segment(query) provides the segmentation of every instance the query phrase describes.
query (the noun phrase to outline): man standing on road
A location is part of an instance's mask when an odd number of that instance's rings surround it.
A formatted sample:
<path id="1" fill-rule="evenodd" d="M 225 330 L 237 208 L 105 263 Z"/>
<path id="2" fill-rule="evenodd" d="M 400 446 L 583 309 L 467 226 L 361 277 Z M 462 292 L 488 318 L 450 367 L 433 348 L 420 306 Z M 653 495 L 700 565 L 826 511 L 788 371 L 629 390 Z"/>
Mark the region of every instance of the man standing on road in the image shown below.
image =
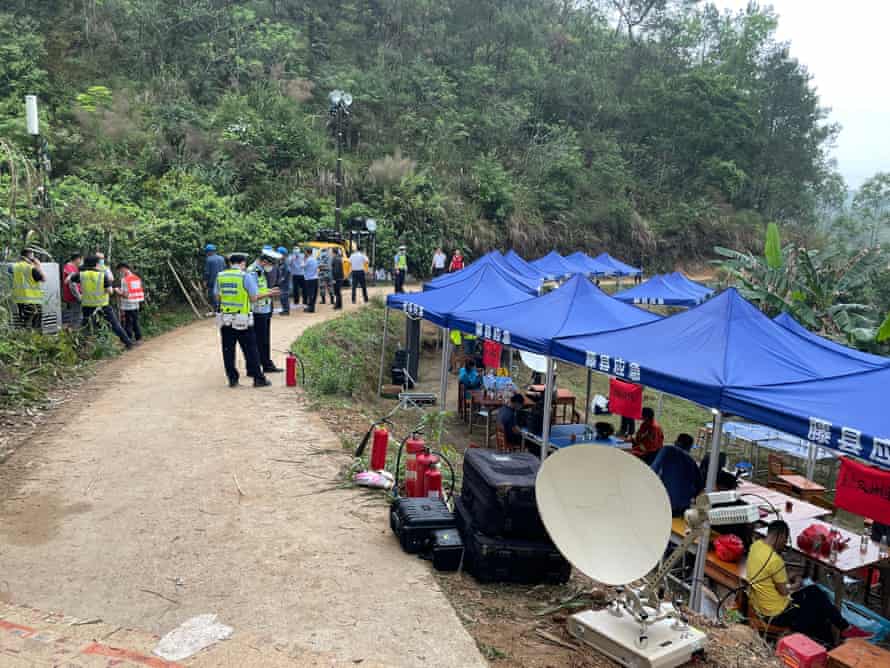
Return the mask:
<path id="1" fill-rule="evenodd" d="M 80 285 L 83 316 L 82 326 L 87 328 L 91 332 L 95 331 L 96 321 L 100 314 L 105 320 L 127 349 L 131 349 L 133 345 L 132 341 L 120 324 L 114 311 L 109 304 L 109 295 L 114 292 L 112 282 L 109 278 L 111 272 L 100 266 L 99 256 L 94 255 L 85 258 L 81 270 L 70 278 L 70 283 Z"/>
<path id="2" fill-rule="evenodd" d="M 263 387 L 271 385 L 260 368 L 254 324 L 254 315 L 251 311 L 251 306 L 259 299 L 259 289 L 254 274 L 245 271 L 247 256 L 242 253 L 232 253 L 229 258 L 231 267 L 218 273 L 213 290 L 213 295 L 219 298 L 219 311 L 217 318 L 220 329 L 224 366 L 230 387 L 237 387 L 239 380 L 239 375 L 235 361 L 236 344 L 240 346 L 246 361 L 247 374 L 253 377 L 253 387 Z"/>
<path id="3" fill-rule="evenodd" d="M 218 310 L 219 303 L 217 298 L 214 293 L 217 275 L 225 268 L 225 261 L 222 256 L 218 255 L 216 245 L 209 243 L 205 246 L 206 256 L 203 277 L 208 297 L 208 301 L 214 311 Z"/>
<path id="4" fill-rule="evenodd" d="M 279 258 L 277 252 L 268 247 L 263 249 L 259 258 L 249 267 L 248 272 L 255 276 L 258 292 L 257 299 L 253 301 L 254 326 L 259 362 L 263 372 L 268 373 L 282 372 L 271 359 L 271 335 L 272 299 L 280 294 L 278 287 L 270 288 L 267 275 Z"/>
<path id="5" fill-rule="evenodd" d="M 315 307 L 318 289 L 318 262 L 313 253 L 311 251 L 306 253 L 304 261 L 304 292 L 305 312 L 311 313 L 315 312 Z"/>
<path id="6" fill-rule="evenodd" d="M 437 246 L 432 259 L 431 270 L 434 278 L 442 275 L 445 271 L 445 266 L 447 258 L 441 248 Z"/>
<path id="7" fill-rule="evenodd" d="M 74 253 L 63 267 L 61 279 L 62 295 L 62 321 L 64 326 L 70 329 L 78 328 L 82 317 L 79 287 L 71 284 L 70 277 L 78 272 L 83 260 L 82 254 L 78 253 Z"/>
<path id="8" fill-rule="evenodd" d="M 356 293 L 358 286 L 361 286 L 364 302 L 367 303 L 368 299 L 365 268 L 368 263 L 368 258 L 357 248 L 351 255 L 349 259 L 351 266 L 351 275 L 350 275 L 352 295 L 352 303 L 356 304 Z"/>
<path id="9" fill-rule="evenodd" d="M 116 267 L 120 275 L 120 287 L 115 290 L 120 297 L 120 309 L 123 329 L 130 339 L 134 341 L 134 345 L 141 345 L 142 337 L 139 321 L 139 313 L 144 297 L 144 291 L 141 278 L 132 271 L 127 263 L 120 262 Z"/>
<path id="10" fill-rule="evenodd" d="M 334 295 L 332 299 L 332 304 L 335 310 L 342 310 L 342 295 L 341 293 L 344 276 L 342 250 L 338 247 L 334 249 L 334 255 L 331 262 L 331 271 L 333 283 Z"/>
<path id="11" fill-rule="evenodd" d="M 395 293 L 404 293 L 404 284 L 407 272 L 407 260 L 406 245 L 400 245 L 397 253 L 394 258 L 394 289 Z"/>
<path id="12" fill-rule="evenodd" d="M 277 252 L 281 255 L 282 259 L 278 264 L 278 280 L 277 285 L 280 291 L 281 316 L 289 316 L 290 312 L 291 273 L 286 248 L 282 246 L 277 248 Z"/>
<path id="13" fill-rule="evenodd" d="M 31 250 L 24 250 L 19 261 L 12 266 L 13 282 L 13 300 L 17 307 L 21 327 L 38 330 L 42 329 L 42 306 L 44 299 L 43 289 L 41 283 L 45 282 L 45 277 L 40 264 Z"/>
<path id="14" fill-rule="evenodd" d="M 319 285 L 320 303 L 325 304 L 326 296 L 329 293 L 332 305 L 334 300 L 333 295 L 333 289 L 331 271 L 331 260 L 330 251 L 327 247 L 320 250 L 318 265 L 319 279 Z"/>
<path id="15" fill-rule="evenodd" d="M 295 246 L 292 254 L 288 257 L 289 268 L 292 278 L 292 296 L 294 305 L 298 305 L 302 302 L 305 303 L 304 289 L 304 255 L 300 248 Z"/>

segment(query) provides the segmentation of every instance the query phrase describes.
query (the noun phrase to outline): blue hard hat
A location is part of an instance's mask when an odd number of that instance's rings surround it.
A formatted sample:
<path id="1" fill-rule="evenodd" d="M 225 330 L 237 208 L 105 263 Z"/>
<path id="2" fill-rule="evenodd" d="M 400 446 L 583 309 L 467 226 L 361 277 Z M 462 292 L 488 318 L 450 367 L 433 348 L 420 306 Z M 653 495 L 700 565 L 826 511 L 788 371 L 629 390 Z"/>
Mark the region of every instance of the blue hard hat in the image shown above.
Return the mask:
<path id="1" fill-rule="evenodd" d="M 284 255 L 286 255 L 288 251 L 287 250 L 285 247 L 281 246 L 280 245 L 277 249 L 278 252 Z"/>
<path id="2" fill-rule="evenodd" d="M 205 246 L 205 252 L 215 251 L 217 250 L 217 246 L 215 244 L 209 243 Z"/>

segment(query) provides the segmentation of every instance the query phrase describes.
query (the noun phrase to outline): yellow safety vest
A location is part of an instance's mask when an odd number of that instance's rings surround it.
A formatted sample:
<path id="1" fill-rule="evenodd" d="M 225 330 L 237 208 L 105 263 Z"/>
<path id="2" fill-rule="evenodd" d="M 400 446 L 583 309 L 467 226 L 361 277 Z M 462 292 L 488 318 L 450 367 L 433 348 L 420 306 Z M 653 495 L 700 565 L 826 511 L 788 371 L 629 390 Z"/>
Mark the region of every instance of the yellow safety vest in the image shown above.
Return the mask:
<path id="1" fill-rule="evenodd" d="M 450 338 L 452 343 L 456 346 L 461 345 L 462 340 L 462 336 L 460 331 L 456 330 L 452 330 L 450 334 Z"/>
<path id="2" fill-rule="evenodd" d="M 105 284 L 105 274 L 104 270 L 94 269 L 89 269 L 80 272 L 80 282 L 82 290 L 81 301 L 83 307 L 103 307 L 109 305 L 109 296 Z"/>
<path id="3" fill-rule="evenodd" d="M 244 272 L 235 268 L 231 268 L 221 271 L 217 276 L 220 301 L 220 309 L 222 313 L 248 315 L 250 311 L 250 301 L 249 294 L 244 285 Z"/>
<path id="4" fill-rule="evenodd" d="M 401 270 L 407 269 L 407 255 L 404 253 L 399 253 L 397 256 L 397 268 Z"/>
<path id="5" fill-rule="evenodd" d="M 33 278 L 33 265 L 24 261 L 18 261 L 13 268 L 13 299 L 16 304 L 43 304 L 43 293 L 40 283 Z"/>
<path id="6" fill-rule="evenodd" d="M 257 275 L 258 292 L 261 293 L 268 289 L 268 284 L 265 270 L 259 264 L 253 264 L 252 269 Z M 266 297 L 259 299 L 255 302 L 255 309 L 268 309 L 271 305 L 271 298 Z"/>

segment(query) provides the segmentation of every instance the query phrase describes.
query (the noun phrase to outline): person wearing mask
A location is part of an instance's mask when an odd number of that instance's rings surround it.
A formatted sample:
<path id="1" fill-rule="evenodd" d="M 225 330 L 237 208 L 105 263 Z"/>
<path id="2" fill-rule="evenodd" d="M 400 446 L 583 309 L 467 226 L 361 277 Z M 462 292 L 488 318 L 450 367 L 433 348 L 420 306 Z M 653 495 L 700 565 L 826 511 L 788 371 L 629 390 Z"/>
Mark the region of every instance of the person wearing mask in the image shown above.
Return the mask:
<path id="1" fill-rule="evenodd" d="M 333 284 L 334 295 L 332 298 L 333 309 L 338 310 L 342 309 L 342 286 L 344 278 L 344 272 L 342 252 L 339 247 L 334 249 L 334 254 L 331 263 L 331 272 Z"/>
<path id="2" fill-rule="evenodd" d="M 141 278 L 132 271 L 127 263 L 121 262 L 116 267 L 120 275 L 120 287 L 115 290 L 120 298 L 119 305 L 123 328 L 129 338 L 137 345 L 141 345 L 142 337 L 139 321 L 139 313 L 144 297 L 144 290 Z"/>
<path id="3" fill-rule="evenodd" d="M 752 607 L 762 619 L 771 625 L 789 627 L 829 646 L 834 644 L 833 629 L 837 628 L 842 639 L 870 637 L 869 633 L 847 622 L 822 589 L 816 585 L 803 586 L 799 576 L 789 577 L 782 554 L 786 548 L 790 535 L 788 524 L 782 520 L 775 520 L 768 525 L 766 537 L 756 541 L 751 545 L 746 563 L 747 579 L 750 584 L 749 600 Z"/>
<path id="4" fill-rule="evenodd" d="M 667 491 L 670 499 L 673 517 L 682 517 L 684 512 L 691 506 L 694 500 L 704 488 L 704 482 L 698 465 L 689 453 L 694 443 L 693 437 L 686 433 L 682 433 L 677 436 L 674 445 L 661 448 L 651 465 L 652 470 L 659 476 Z"/>
<path id="5" fill-rule="evenodd" d="M 522 442 L 522 433 L 518 421 L 518 413 L 523 407 L 524 403 L 524 399 L 523 395 L 519 393 L 514 393 L 510 399 L 509 404 L 499 409 L 497 415 L 498 427 L 503 431 L 505 439 L 507 445 L 515 447 L 521 446 Z"/>
<path id="6" fill-rule="evenodd" d="M 214 294 L 219 300 L 219 312 L 216 317 L 220 328 L 223 361 L 230 388 L 239 384 L 239 375 L 236 365 L 236 345 L 240 346 L 246 362 L 247 375 L 252 377 L 254 387 L 265 387 L 271 385 L 260 367 L 252 307 L 260 298 L 256 272 L 246 272 L 247 255 L 242 253 L 232 253 L 229 257 L 230 266 L 218 274 L 213 290 Z"/>
<path id="7" fill-rule="evenodd" d="M 445 271 L 445 266 L 447 258 L 441 248 L 437 247 L 433 255 L 431 266 L 431 272 L 434 278 L 442 275 Z"/>
<path id="8" fill-rule="evenodd" d="M 70 282 L 80 286 L 83 317 L 82 326 L 87 328 L 90 332 L 94 332 L 96 323 L 99 317 L 103 318 L 127 349 L 133 348 L 133 342 L 121 326 L 114 311 L 109 303 L 109 297 L 114 291 L 112 281 L 109 277 L 112 273 L 100 266 L 100 259 L 95 255 L 85 258 L 79 272 L 71 276 Z"/>
<path id="9" fill-rule="evenodd" d="M 311 313 L 315 312 L 315 308 L 318 290 L 318 278 L 319 274 L 318 267 L 318 261 L 311 252 L 305 255 L 304 266 L 304 294 L 305 312 Z"/>
<path id="10" fill-rule="evenodd" d="M 79 286 L 71 285 L 70 278 L 79 271 L 83 258 L 82 253 L 74 253 L 63 267 L 61 279 L 62 297 L 62 321 L 64 326 L 70 329 L 79 327 L 82 316 Z"/>
<path id="11" fill-rule="evenodd" d="M 280 291 L 279 299 L 281 306 L 281 316 L 289 316 L 290 312 L 290 295 L 292 280 L 288 258 L 287 249 L 282 246 L 276 249 L 282 259 L 278 263 L 278 279 L 277 286 Z"/>
<path id="12" fill-rule="evenodd" d="M 333 289 L 331 273 L 331 258 L 330 249 L 324 248 L 320 251 L 318 264 L 319 278 L 319 284 L 320 304 L 326 304 L 326 296 L 330 295 L 330 301 L 333 305 Z"/>
<path id="13" fill-rule="evenodd" d="M 407 254 L 405 245 L 400 245 L 398 251 L 394 257 L 394 289 L 395 293 L 404 293 L 404 285 L 407 273 Z"/>
<path id="14" fill-rule="evenodd" d="M 452 258 L 450 262 L 448 272 L 455 272 L 464 269 L 464 259 L 459 249 L 454 250 Z"/>
<path id="15" fill-rule="evenodd" d="M 45 275 L 38 260 L 32 250 L 24 250 L 21 254 L 20 260 L 11 267 L 13 282 L 12 296 L 16 306 L 21 327 L 38 330 L 42 329 L 42 305 L 44 301 L 44 294 L 41 283 L 45 282 Z"/>
<path id="16" fill-rule="evenodd" d="M 214 294 L 217 274 L 225 268 L 225 261 L 223 257 L 217 254 L 217 248 L 215 244 L 209 243 L 205 247 L 205 252 L 206 256 L 203 274 L 203 278 L 208 297 L 208 301 L 214 311 L 218 310 L 218 302 Z"/>
<path id="17" fill-rule="evenodd" d="M 295 246 L 292 253 L 288 259 L 289 268 L 292 279 L 292 296 L 294 305 L 298 305 L 305 302 L 304 287 L 304 255 L 301 249 Z"/>
<path id="18" fill-rule="evenodd" d="M 275 373 L 283 371 L 275 365 L 271 358 L 271 322 L 273 309 L 272 304 L 273 299 L 279 295 L 279 288 L 271 287 L 268 278 L 269 273 L 279 259 L 278 253 L 270 248 L 264 248 L 258 258 L 250 266 L 247 271 L 255 277 L 258 292 L 257 299 L 253 301 L 253 322 L 260 367 L 264 373 Z"/>
<path id="19" fill-rule="evenodd" d="M 632 444 L 631 453 L 639 457 L 647 464 L 651 465 L 664 443 L 664 434 L 662 429 L 655 419 L 655 415 L 652 407 L 643 407 L 642 412 L 642 421 L 636 434 L 625 439 Z"/>
<path id="20" fill-rule="evenodd" d="M 351 283 L 352 303 L 356 304 L 356 299 L 357 287 L 361 287 L 364 303 L 368 303 L 368 298 L 366 278 L 366 267 L 368 264 L 368 258 L 357 247 L 350 256 L 349 260 L 351 265 L 351 273 L 350 277 Z"/>

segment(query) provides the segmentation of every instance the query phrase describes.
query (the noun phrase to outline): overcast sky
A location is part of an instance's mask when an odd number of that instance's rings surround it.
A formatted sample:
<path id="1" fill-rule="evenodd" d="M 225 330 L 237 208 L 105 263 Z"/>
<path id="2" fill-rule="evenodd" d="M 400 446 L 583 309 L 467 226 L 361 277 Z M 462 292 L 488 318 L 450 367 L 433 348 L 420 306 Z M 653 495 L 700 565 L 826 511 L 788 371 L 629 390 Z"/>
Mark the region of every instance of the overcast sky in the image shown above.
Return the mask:
<path id="1" fill-rule="evenodd" d="M 760 2 L 761 6 L 773 6 L 779 17 L 777 36 L 779 40 L 790 42 L 792 55 L 806 65 L 812 76 L 823 106 L 831 108 L 830 120 L 839 123 L 842 127 L 834 153 L 840 171 L 850 188 L 857 188 L 868 178 L 878 171 L 890 172 L 890 34 L 890 0 L 773 0 Z M 749 0 L 709 0 L 719 7 L 735 10 L 746 8 Z"/>

